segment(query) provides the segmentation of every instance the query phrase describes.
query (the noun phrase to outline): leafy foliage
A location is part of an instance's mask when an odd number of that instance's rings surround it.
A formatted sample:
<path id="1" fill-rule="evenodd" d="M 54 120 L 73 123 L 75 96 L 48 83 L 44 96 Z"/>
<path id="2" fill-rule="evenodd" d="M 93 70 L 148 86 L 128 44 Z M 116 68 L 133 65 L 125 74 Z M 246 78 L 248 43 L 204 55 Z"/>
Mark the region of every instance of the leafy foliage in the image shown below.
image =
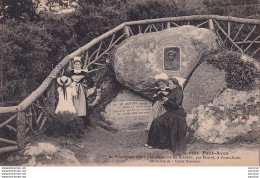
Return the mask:
<path id="1" fill-rule="evenodd" d="M 75 115 L 68 113 L 65 113 L 61 114 L 53 115 L 52 118 L 47 121 L 46 125 L 46 129 L 45 131 L 46 135 L 56 137 L 64 137 L 79 138 L 83 136 L 84 134 L 84 122 L 82 119 Z"/>
<path id="2" fill-rule="evenodd" d="M 37 6 L 37 1 L 27 0 L 0 0 L 0 16 L 4 17 L 3 18 L 2 20 L 9 19 L 15 19 L 19 21 L 22 20 L 22 21 L 27 20 L 33 20 L 37 18 L 36 10 Z"/>
<path id="3" fill-rule="evenodd" d="M 175 1 L 167 0 L 163 1 L 149 0 L 151 1 L 143 0 L 132 0 L 126 8 L 126 12 L 127 20 L 136 20 L 147 19 L 156 18 L 171 17 L 189 15 L 202 14 L 206 11 L 203 7 L 202 1 L 198 0 L 192 1 L 191 0 L 185 1 Z"/>
<path id="4" fill-rule="evenodd" d="M 229 88 L 240 90 L 248 90 L 253 88 L 255 84 L 255 79 L 259 76 L 259 72 L 256 68 L 253 63 L 243 61 L 241 58 L 241 54 L 236 52 L 231 51 L 227 51 L 223 50 L 225 51 L 221 51 L 214 55 L 208 58 L 207 61 L 215 66 L 221 70 L 223 70 L 227 73 L 226 76 L 226 81 L 228 85 Z"/>
<path id="5" fill-rule="evenodd" d="M 245 17 L 249 18 L 253 18 L 258 19 L 259 17 L 259 6 L 255 4 L 249 4 L 250 2 L 243 1 L 243 5 L 235 4 L 234 5 L 235 1 L 233 0 L 224 0 L 226 1 L 220 0 L 203 0 L 204 7 L 207 9 L 207 14 L 214 14 L 228 16 L 232 16 L 245 18 Z"/>
<path id="6" fill-rule="evenodd" d="M 43 81 L 46 76 L 41 69 L 44 69 L 46 73 L 51 70 L 48 59 L 48 53 L 50 52 L 49 43 L 51 36 L 42 28 L 32 23 L 23 23 L 19 24 L 11 20 L 6 23 L 1 25 L 0 46 L 0 60 L 1 68 L 0 72 L 3 85 L 1 89 L 0 95 L 10 98 L 14 100 L 20 100 L 20 98 L 24 98 L 31 91 L 41 82 Z"/>

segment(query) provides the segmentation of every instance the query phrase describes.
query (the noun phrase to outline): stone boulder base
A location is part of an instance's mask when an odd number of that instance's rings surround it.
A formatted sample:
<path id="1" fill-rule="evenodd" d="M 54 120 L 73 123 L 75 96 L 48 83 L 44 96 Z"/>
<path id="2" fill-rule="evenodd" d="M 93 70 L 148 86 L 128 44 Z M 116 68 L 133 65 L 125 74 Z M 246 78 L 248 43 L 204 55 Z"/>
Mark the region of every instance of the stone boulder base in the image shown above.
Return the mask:
<path id="1" fill-rule="evenodd" d="M 199 28 L 189 25 L 173 28 L 172 28 L 157 32 L 137 35 L 129 38 L 120 45 L 117 48 L 114 53 L 113 66 L 117 80 L 123 85 L 132 90 L 146 96 L 151 97 L 151 93 L 150 91 L 154 86 L 155 81 L 154 76 L 163 72 L 168 74 L 171 77 L 175 76 L 177 77 L 186 78 L 197 63 L 202 55 L 217 50 L 217 37 L 214 32 L 204 28 Z M 178 71 L 168 70 L 164 70 L 163 65 L 164 62 L 163 55 L 164 48 L 173 46 L 180 47 L 181 51 L 181 69 Z"/>
<path id="2" fill-rule="evenodd" d="M 29 144 L 25 147 L 26 148 L 19 153 L 21 154 L 16 154 L 16 156 L 12 156 L 12 155 L 7 159 L 9 162 L 13 162 L 17 165 L 18 164 L 24 166 L 72 166 L 70 165 L 76 166 L 80 166 L 81 164 L 77 159 L 75 156 L 74 152 L 71 151 L 67 149 L 56 146 L 51 143 L 47 142 L 39 142 L 37 143 Z"/>
<path id="3" fill-rule="evenodd" d="M 135 94 L 128 90 L 123 90 L 105 107 L 105 111 L 101 113 L 105 123 L 107 123 L 112 127 L 119 130 L 137 130 L 144 129 L 146 128 L 148 123 L 152 118 L 152 103 L 149 101 Z"/>
<path id="4" fill-rule="evenodd" d="M 230 89 L 226 89 L 219 97 L 215 98 L 212 102 L 207 105 L 201 105 L 197 108 L 193 109 L 191 113 L 187 115 L 187 122 L 189 129 L 189 133 L 188 138 L 210 143 L 227 143 L 241 141 L 253 142 L 259 139 L 259 115 L 258 117 L 259 109 L 259 91 L 255 90 L 247 92 L 245 91 L 239 91 Z"/>

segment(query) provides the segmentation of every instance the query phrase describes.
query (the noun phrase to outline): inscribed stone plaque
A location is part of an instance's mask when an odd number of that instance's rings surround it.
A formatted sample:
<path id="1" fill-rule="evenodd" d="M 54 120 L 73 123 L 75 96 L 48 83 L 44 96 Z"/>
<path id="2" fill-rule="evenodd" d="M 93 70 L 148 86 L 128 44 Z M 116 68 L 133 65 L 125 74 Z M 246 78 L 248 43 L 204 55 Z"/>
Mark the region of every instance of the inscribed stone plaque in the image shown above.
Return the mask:
<path id="1" fill-rule="evenodd" d="M 122 130 L 136 130 L 143 129 L 147 127 L 147 123 L 151 122 L 153 118 L 152 106 L 152 102 L 145 99 L 127 90 L 123 90 L 106 106 L 105 110 L 102 114 L 105 121 L 115 128 Z"/>
<path id="2" fill-rule="evenodd" d="M 179 71 L 181 66 L 181 62 L 180 47 L 165 47 L 164 50 L 164 54 L 163 52 L 164 58 L 164 70 L 168 70 Z"/>
<path id="3" fill-rule="evenodd" d="M 145 101 L 121 101 L 119 102 L 113 102 L 111 105 L 111 114 L 110 116 L 114 117 L 131 116 L 149 115 L 151 111 L 151 107 L 150 103 L 149 103 Z"/>

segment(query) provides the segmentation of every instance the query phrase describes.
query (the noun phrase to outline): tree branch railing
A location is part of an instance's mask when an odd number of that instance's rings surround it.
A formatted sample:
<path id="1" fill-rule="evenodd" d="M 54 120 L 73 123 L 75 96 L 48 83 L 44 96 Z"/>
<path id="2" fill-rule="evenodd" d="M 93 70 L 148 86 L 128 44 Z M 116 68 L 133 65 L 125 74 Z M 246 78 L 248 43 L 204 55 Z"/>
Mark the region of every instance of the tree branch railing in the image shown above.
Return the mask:
<path id="1" fill-rule="evenodd" d="M 178 27 L 184 25 L 193 25 L 198 27 L 207 28 L 215 32 L 224 44 L 231 49 L 235 49 L 242 53 L 251 53 L 251 56 L 255 56 L 259 51 L 259 32 L 258 32 L 260 21 L 253 19 L 246 19 L 227 16 L 209 15 L 196 15 L 192 16 L 188 16 L 141 20 L 123 23 L 89 42 L 64 58 L 51 72 L 38 88 L 34 91 L 24 100 L 18 106 L 0 107 L 0 114 L 5 115 L 5 114 L 16 113 L 7 119 L 0 118 L 1 121 L 6 120 L 0 124 L 0 128 L 6 128 L 13 132 L 16 136 L 16 140 L 4 138 L 0 138 L 0 143 L 3 143 L 4 147 L 0 148 L 0 153 L 17 150 L 22 150 L 25 146 L 25 139 L 30 130 L 33 132 L 42 130 L 48 116 L 46 109 L 45 97 L 41 97 L 48 89 L 53 82 L 53 79 L 56 79 L 58 75 L 63 75 L 66 70 L 71 64 L 71 60 L 76 56 L 82 56 L 83 62 L 83 68 L 88 70 L 88 73 L 96 72 L 104 69 L 110 62 L 109 53 L 115 46 L 119 44 L 125 39 L 138 34 L 155 32 L 174 27 Z M 241 35 L 246 26 L 253 26 L 250 31 L 245 37 Z M 233 34 L 232 25 L 239 25 L 239 28 Z M 223 27 L 223 23 L 227 23 L 226 28 Z M 10 143 L 13 146 L 5 146 Z"/>

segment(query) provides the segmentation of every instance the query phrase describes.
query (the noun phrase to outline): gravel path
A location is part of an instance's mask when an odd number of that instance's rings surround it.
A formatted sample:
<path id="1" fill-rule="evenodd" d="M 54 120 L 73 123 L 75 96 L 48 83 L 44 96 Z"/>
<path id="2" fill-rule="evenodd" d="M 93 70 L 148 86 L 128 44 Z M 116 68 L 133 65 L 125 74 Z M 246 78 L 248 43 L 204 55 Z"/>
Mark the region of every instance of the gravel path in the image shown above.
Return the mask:
<path id="1" fill-rule="evenodd" d="M 85 136 L 82 140 L 81 147 L 75 153 L 75 155 L 80 162 L 84 165 L 148 165 L 146 164 L 156 165 L 160 164 L 165 165 L 177 165 L 182 166 L 186 164 L 198 166 L 199 165 L 249 165 L 247 164 L 254 165 L 259 163 L 259 145 L 255 143 L 236 143 L 219 145 L 221 144 L 212 144 L 198 143 L 188 144 L 187 150 L 187 154 L 177 158 L 177 159 L 185 162 L 178 162 L 170 150 L 164 149 L 165 150 L 157 149 L 150 149 L 143 146 L 146 143 L 148 132 L 143 130 L 135 131 L 120 131 L 113 133 L 102 128 L 99 127 L 86 130 Z M 195 159 L 200 155 L 203 159 Z"/>
<path id="2" fill-rule="evenodd" d="M 148 131 L 140 130 L 132 130 L 130 131 L 124 130 L 113 132 L 106 130 L 101 127 L 92 127 L 86 129 L 83 138 L 75 139 L 65 137 L 53 138 L 47 137 L 43 135 L 39 137 L 29 140 L 33 144 L 41 142 L 52 144 L 62 149 L 71 150 L 74 154 L 77 161 L 83 166 L 105 166 L 109 165 L 118 166 L 138 166 L 136 165 L 145 166 L 156 166 L 160 165 L 165 166 L 259 166 L 259 143 L 243 143 L 221 144 L 216 144 L 196 143 L 188 144 L 186 154 L 180 155 L 173 155 L 171 151 L 166 149 L 150 149 L 144 146 L 147 140 Z M 0 157 L 0 161 L 1 165 L 14 166 L 18 166 L 24 164 L 23 155 L 20 155 L 18 151 L 13 153 L 9 153 Z M 59 161 L 54 159 L 46 162 L 45 156 L 43 155 L 37 158 L 37 165 L 51 166 L 55 165 L 59 166 Z M 9 161 L 11 156 L 17 158 L 16 161 Z M 24 161 L 27 162 L 28 158 Z"/>

